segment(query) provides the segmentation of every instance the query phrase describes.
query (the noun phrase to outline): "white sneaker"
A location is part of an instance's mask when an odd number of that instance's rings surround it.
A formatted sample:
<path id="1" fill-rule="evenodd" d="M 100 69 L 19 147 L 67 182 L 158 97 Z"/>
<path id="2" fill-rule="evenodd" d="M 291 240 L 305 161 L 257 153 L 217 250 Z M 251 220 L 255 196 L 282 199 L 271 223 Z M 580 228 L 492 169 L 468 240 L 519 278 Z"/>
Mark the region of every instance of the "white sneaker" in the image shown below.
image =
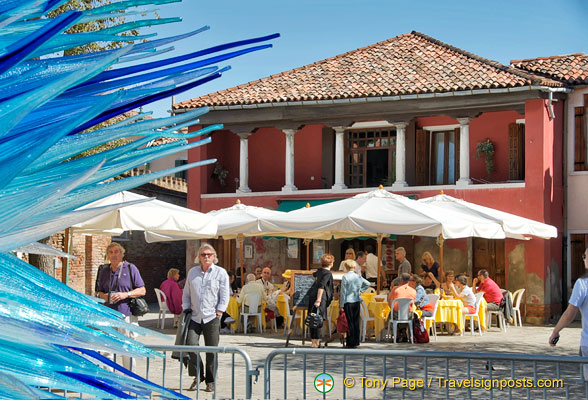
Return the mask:
<path id="1" fill-rule="evenodd" d="M 228 328 L 222 328 L 220 331 L 221 334 L 230 334 L 231 332 L 232 331 Z"/>
<path id="2" fill-rule="evenodd" d="M 228 316 L 224 321 L 225 324 L 231 324 L 235 322 L 236 322 L 232 317 Z"/>

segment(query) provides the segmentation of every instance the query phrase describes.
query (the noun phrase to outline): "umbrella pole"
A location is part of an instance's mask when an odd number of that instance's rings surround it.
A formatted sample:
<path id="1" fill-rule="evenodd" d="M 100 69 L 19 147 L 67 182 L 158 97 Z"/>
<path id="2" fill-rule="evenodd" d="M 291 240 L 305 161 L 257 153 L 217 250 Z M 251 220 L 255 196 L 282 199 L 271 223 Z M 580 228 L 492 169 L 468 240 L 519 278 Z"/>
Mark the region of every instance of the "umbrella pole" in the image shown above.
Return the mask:
<path id="1" fill-rule="evenodd" d="M 383 235 L 384 234 L 378 233 L 377 236 L 377 255 L 378 259 L 377 270 L 377 292 L 378 296 L 380 294 L 381 286 L 381 281 L 380 277 L 381 273 L 381 246 Z"/>
<path id="2" fill-rule="evenodd" d="M 310 268 L 308 267 L 310 266 L 309 249 L 312 239 L 304 239 L 304 243 L 306 247 L 306 266 L 307 272 Z"/>
<path id="3" fill-rule="evenodd" d="M 440 269 L 443 270 L 443 251 L 444 239 L 442 234 L 440 234 L 437 239 L 437 245 L 439 246 L 440 252 Z"/>
<path id="4" fill-rule="evenodd" d="M 243 249 L 244 243 L 244 238 L 242 234 L 237 235 L 237 240 L 239 244 L 240 265 L 241 275 L 241 287 L 245 286 L 244 285 L 244 247 Z"/>

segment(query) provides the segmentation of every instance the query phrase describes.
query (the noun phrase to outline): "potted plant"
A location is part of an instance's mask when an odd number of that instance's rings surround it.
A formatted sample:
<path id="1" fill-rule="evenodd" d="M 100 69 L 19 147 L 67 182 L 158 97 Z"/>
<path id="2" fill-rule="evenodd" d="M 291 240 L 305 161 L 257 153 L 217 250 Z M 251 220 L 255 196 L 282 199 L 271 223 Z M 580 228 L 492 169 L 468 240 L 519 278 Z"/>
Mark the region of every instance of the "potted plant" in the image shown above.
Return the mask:
<path id="1" fill-rule="evenodd" d="M 218 163 L 215 166 L 211 176 L 212 179 L 217 179 L 219 182 L 221 186 L 226 186 L 226 179 L 228 175 L 228 170 L 224 169 L 223 166 Z"/>
<path id="2" fill-rule="evenodd" d="M 476 154 L 477 160 L 483 154 L 485 159 L 486 169 L 489 180 L 491 172 L 495 171 L 494 160 L 494 156 L 495 150 L 494 145 L 488 137 L 486 140 L 477 143 Z"/>

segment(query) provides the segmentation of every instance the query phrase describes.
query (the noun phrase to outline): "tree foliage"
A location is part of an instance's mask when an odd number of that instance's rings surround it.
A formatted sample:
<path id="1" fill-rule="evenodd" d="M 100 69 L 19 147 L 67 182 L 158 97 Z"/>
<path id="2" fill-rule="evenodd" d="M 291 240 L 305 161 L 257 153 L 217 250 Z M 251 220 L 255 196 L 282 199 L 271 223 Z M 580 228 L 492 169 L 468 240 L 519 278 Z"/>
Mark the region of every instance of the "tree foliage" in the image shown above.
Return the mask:
<path id="1" fill-rule="evenodd" d="M 124 11 L 120 11 L 120 16 L 112 18 L 77 24 L 66 30 L 65 33 L 74 33 L 95 32 L 107 28 L 122 24 L 126 22 Z M 112 4 L 112 0 L 72 0 L 57 8 L 48 14 L 48 17 L 52 18 L 67 11 L 74 10 L 84 10 L 93 9 L 102 6 Z M 132 43 L 132 39 L 127 42 L 95 42 L 69 49 L 64 51 L 64 55 L 73 55 L 90 53 L 108 49 L 113 49 L 121 47 L 126 43 Z M 131 37 L 139 34 L 138 30 L 131 30 L 120 34 L 123 36 L 127 36 Z"/>

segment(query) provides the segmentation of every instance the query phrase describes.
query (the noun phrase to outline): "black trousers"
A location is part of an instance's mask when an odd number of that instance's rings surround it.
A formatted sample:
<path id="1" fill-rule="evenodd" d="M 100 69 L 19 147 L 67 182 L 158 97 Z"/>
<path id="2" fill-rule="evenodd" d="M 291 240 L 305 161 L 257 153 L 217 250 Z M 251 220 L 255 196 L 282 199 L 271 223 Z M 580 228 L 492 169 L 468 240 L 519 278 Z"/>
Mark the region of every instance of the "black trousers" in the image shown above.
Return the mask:
<path id="1" fill-rule="evenodd" d="M 205 346 L 218 347 L 220 331 L 220 322 L 218 318 L 214 318 L 214 319 L 205 324 L 195 322 L 191 319 L 185 345 L 199 346 L 199 337 L 203 334 L 204 338 Z M 200 364 L 200 381 L 204 380 L 208 383 L 214 383 L 214 378 L 215 370 L 214 366 L 215 362 L 215 353 L 206 353 L 206 369 L 204 370 L 200 357 L 191 352 L 188 364 L 189 376 L 197 376 L 197 365 Z"/>
<path id="2" fill-rule="evenodd" d="M 347 319 L 348 327 L 346 342 L 346 347 L 354 347 L 360 345 L 360 334 L 361 336 L 360 327 L 360 302 L 355 302 L 353 303 L 345 303 L 343 308 Z"/>

